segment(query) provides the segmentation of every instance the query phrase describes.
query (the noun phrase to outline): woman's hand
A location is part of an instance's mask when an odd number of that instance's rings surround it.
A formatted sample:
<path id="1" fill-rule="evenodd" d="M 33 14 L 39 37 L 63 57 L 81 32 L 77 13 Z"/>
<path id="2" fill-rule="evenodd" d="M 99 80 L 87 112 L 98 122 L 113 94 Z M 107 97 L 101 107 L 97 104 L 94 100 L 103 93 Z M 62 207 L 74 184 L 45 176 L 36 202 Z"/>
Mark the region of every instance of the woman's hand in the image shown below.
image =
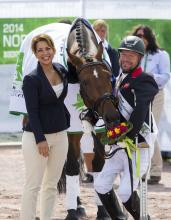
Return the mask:
<path id="1" fill-rule="evenodd" d="M 40 155 L 45 156 L 43 157 L 48 157 L 49 155 L 49 147 L 47 141 L 44 141 L 40 142 L 37 144 Z"/>

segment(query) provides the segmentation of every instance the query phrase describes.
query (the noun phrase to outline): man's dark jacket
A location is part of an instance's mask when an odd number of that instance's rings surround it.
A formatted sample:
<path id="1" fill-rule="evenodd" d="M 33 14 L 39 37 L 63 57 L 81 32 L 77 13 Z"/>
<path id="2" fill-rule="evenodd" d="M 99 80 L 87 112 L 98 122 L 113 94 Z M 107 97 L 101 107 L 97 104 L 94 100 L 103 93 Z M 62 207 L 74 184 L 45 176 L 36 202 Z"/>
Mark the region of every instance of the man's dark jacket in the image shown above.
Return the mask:
<path id="1" fill-rule="evenodd" d="M 126 135 L 130 138 L 134 140 L 137 135 L 138 137 L 138 143 L 143 142 L 145 141 L 143 137 L 139 134 L 141 127 L 145 121 L 148 125 L 149 123 L 149 106 L 152 102 L 155 96 L 158 92 L 158 87 L 154 79 L 149 75 L 143 72 L 142 71 L 140 67 L 138 67 L 135 71 L 127 75 L 124 79 L 120 85 L 119 89 L 121 94 L 123 97 L 129 104 L 133 109 L 132 113 L 131 113 L 129 121 L 133 124 L 133 129 Z M 126 120 L 122 115 L 121 117 L 121 121 L 126 121 Z"/>

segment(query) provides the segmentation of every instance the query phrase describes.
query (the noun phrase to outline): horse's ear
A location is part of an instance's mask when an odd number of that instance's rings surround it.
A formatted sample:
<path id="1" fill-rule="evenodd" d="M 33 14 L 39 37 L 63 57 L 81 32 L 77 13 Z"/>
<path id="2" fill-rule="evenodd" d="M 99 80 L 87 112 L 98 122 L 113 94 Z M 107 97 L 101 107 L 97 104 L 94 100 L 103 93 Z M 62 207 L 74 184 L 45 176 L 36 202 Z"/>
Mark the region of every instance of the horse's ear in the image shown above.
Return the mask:
<path id="1" fill-rule="evenodd" d="M 67 50 L 68 55 L 69 59 L 69 60 L 73 65 L 77 67 L 78 66 L 82 65 L 83 63 L 82 59 L 73 54 L 68 51 L 70 50 Z"/>
<path id="2" fill-rule="evenodd" d="M 102 61 L 103 48 L 102 41 L 101 41 L 98 46 L 98 50 L 96 56 L 95 54 L 95 58 L 99 61 Z"/>

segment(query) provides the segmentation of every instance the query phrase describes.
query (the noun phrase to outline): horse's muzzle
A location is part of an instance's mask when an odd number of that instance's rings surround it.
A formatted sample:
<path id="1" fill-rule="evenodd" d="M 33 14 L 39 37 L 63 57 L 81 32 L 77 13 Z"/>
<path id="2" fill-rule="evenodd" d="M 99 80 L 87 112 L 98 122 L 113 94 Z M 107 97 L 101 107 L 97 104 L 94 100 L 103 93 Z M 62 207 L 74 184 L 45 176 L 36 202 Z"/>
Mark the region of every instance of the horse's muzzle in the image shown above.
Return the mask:
<path id="1" fill-rule="evenodd" d="M 111 129 L 109 128 L 119 125 L 120 121 L 120 115 L 118 111 L 112 112 L 113 111 L 106 113 L 105 112 L 103 119 L 105 123 L 107 129 Z"/>

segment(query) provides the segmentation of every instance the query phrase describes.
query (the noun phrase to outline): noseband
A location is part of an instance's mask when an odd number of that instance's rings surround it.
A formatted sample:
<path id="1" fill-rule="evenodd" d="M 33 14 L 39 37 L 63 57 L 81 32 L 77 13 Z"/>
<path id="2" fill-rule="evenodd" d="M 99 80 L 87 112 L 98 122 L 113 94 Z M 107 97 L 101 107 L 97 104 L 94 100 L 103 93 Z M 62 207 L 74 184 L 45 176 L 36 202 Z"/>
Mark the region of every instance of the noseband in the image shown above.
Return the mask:
<path id="1" fill-rule="evenodd" d="M 99 65 L 103 66 L 109 70 L 111 73 L 111 69 L 108 63 L 106 62 L 94 61 L 90 61 L 92 62 L 88 62 L 86 63 L 81 65 L 77 70 L 77 74 L 79 75 L 83 69 L 87 68 L 87 67 Z"/>

